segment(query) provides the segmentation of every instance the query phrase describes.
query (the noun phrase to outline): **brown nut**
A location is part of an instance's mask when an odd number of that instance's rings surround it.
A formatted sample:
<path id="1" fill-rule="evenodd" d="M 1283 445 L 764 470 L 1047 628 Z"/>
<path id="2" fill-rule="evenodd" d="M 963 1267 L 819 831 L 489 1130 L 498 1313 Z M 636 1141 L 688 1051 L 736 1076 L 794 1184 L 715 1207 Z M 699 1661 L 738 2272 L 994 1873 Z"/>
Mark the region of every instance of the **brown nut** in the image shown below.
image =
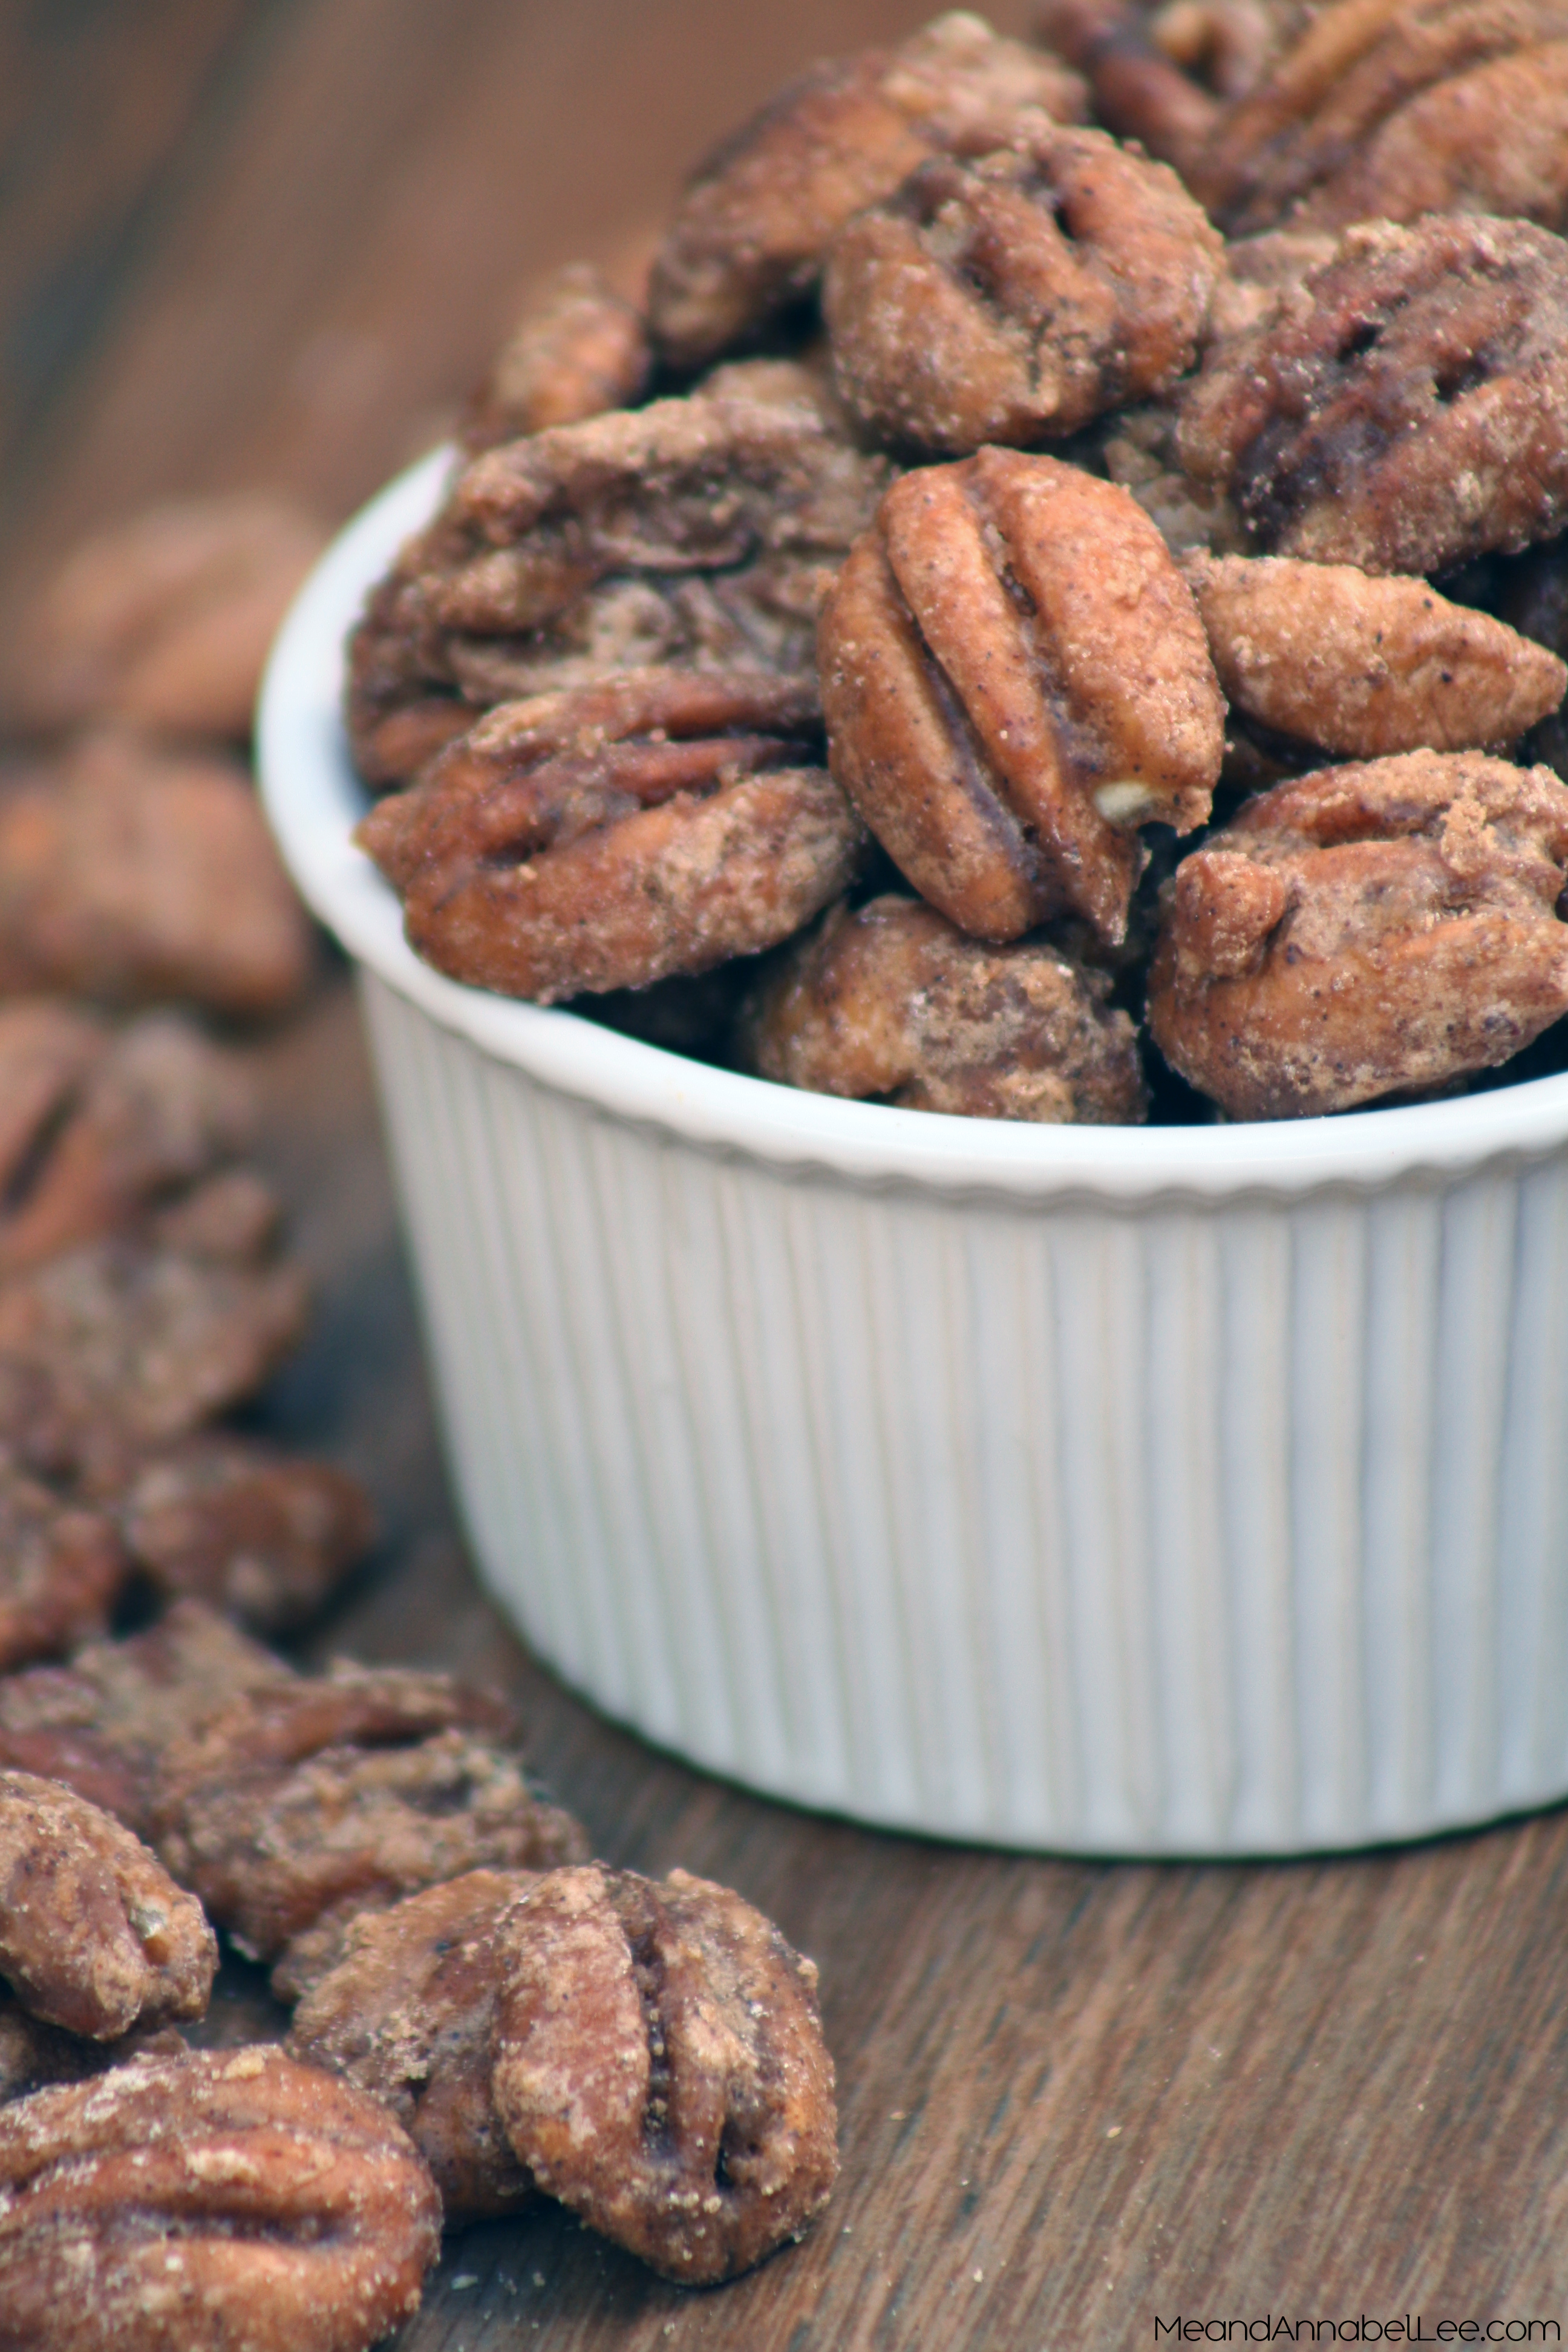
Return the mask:
<path id="1" fill-rule="evenodd" d="M 37 1466 L 112 1481 L 122 1461 L 180 1437 L 249 1397 L 294 1345 L 303 1326 L 308 1293 L 301 1270 L 287 1265 L 253 1268 L 197 1261 L 130 1242 L 109 1241 L 73 1250 L 0 1286 L 0 1436 Z"/>
<path id="2" fill-rule="evenodd" d="M 402 2129 L 377 2101 L 271 2047 L 142 2059 L 95 2081 L 41 2092 L 0 2112 L 0 2266 L 6 2286 L 0 2340 L 8 2352 L 366 2352 L 418 2305 L 423 2276 L 439 2253 L 440 2204 L 427 2170 Z"/>
<path id="3" fill-rule="evenodd" d="M 0 1764 L 60 1781 L 144 1837 L 150 1832 L 162 1756 L 172 1741 L 194 1732 L 242 1692 L 298 1678 L 290 1667 L 200 1602 L 178 1601 L 156 1625 L 125 1641 L 98 1643 L 77 1653 L 68 1667 L 44 1666 L 0 1678 Z"/>
<path id="4" fill-rule="evenodd" d="M 1425 580 L 1370 576 L 1354 566 L 1199 554 L 1184 559 L 1183 572 L 1196 599 L 1222 688 L 1233 708 L 1275 730 L 1343 756 L 1368 760 L 1423 747 L 1442 751 L 1506 747 L 1559 706 L 1568 687 L 1568 666 L 1503 623 L 1440 596 Z"/>
<path id="5" fill-rule="evenodd" d="M 1142 856 L 1136 825 L 1154 818 L 1186 832 L 1205 819 L 1222 756 L 1223 706 L 1196 610 L 1156 528 L 1126 491 L 1049 457 L 986 448 L 966 462 L 907 475 L 884 499 L 875 530 L 857 545 L 823 614 L 819 656 L 833 771 L 903 874 L 948 919 L 975 937 L 1006 941 L 1063 909 L 1083 915 L 1110 943 L 1121 939 Z"/>
<path id="6" fill-rule="evenodd" d="M 1058 60 L 997 36 L 978 16 L 952 11 L 893 50 L 874 50 L 815 67 L 788 86 L 701 165 L 686 191 L 655 264 L 649 294 L 650 327 L 666 359 L 680 367 L 700 366 L 812 288 L 831 238 L 854 211 L 890 193 L 911 170 L 934 153 L 979 154 L 1005 144 L 1031 109 L 1067 121 L 1083 117 L 1083 85 Z"/>
<path id="7" fill-rule="evenodd" d="M 411 779 L 484 707 L 611 679 L 628 667 L 671 667 L 716 673 L 768 671 L 808 678 L 816 613 L 834 572 L 887 484 L 888 462 L 855 449 L 816 396 L 783 397 L 721 389 L 561 427 L 488 451 L 458 476 L 441 516 L 404 551 L 393 573 L 375 592 L 351 644 L 348 726 L 359 772 L 375 786 Z"/>
<path id="8" fill-rule="evenodd" d="M 0 791 L 0 991 L 10 993 L 56 988 L 125 1004 L 177 996 L 229 1014 L 264 1017 L 296 1001 L 310 976 L 311 954 L 308 926 L 247 781 L 226 759 L 162 754 L 131 737 L 103 735 L 76 747 L 54 771 Z"/>
<path id="9" fill-rule="evenodd" d="M 1426 751 L 1319 772 L 1263 794 L 1178 868 L 1151 976 L 1148 1023 L 1163 1054 L 1182 1075 L 1237 1118 L 1277 1118 L 1342 1110 L 1386 1095 L 1417 1093 L 1506 1061 L 1568 1010 L 1568 928 L 1554 911 L 1568 871 L 1568 791 L 1547 768 L 1521 769 L 1476 754 Z"/>
<path id="10" fill-rule="evenodd" d="M 357 836 L 405 896 L 406 934 L 422 955 L 456 978 L 546 1003 L 583 992 L 640 987 L 777 944 L 839 893 L 856 872 L 865 835 L 841 791 L 813 760 L 821 731 L 814 688 L 758 673 L 719 677 L 650 669 L 607 685 L 497 708 L 439 758 L 425 784 L 377 804 Z"/>
<path id="11" fill-rule="evenodd" d="M 967 166 L 945 158 L 923 165 L 886 202 L 858 214 L 832 247 L 823 291 L 837 391 L 849 410 L 885 439 L 921 449 L 962 455 L 989 442 L 1025 446 L 1074 433 L 1106 410 L 1165 393 L 1190 368 L 1223 258 L 1223 242 L 1170 169 L 1097 131 L 1041 126 L 1013 148 Z"/>
<path id="12" fill-rule="evenodd" d="M 58 1655 L 106 1632 L 108 1612 L 126 1580 L 131 1563 L 110 1520 L 99 1514 L 64 1504 L 57 1495 L 27 1475 L 0 1448 L 0 1674 L 33 1661 Z"/>
<path id="13" fill-rule="evenodd" d="M 494 2095 L 514 2150 L 542 2188 L 667 2276 L 695 2285 L 735 2275 L 807 2227 L 828 2199 L 837 2167 L 832 2063 L 820 2034 L 815 1965 L 795 1954 L 773 1925 L 733 1893 L 675 1870 L 661 1885 L 598 1865 L 549 1874 L 510 1907 L 500 1930 L 504 1981 L 496 2023 Z"/>
<path id="14" fill-rule="evenodd" d="M 195 1181 L 247 1140 L 251 1124 L 250 1095 L 237 1063 L 209 1044 L 194 1024 L 175 1014 L 147 1015 L 115 1036 L 65 1007 L 42 1000 L 24 1000 L 0 1008 L 0 1278 L 84 1241 L 136 1225 L 157 1199 Z"/>
<path id="15" fill-rule="evenodd" d="M 1147 10 L 1130 0 L 1042 0 L 1035 12 L 1036 37 L 1062 55 L 1087 78 L 1095 119 L 1121 137 L 1139 142 L 1149 153 L 1173 165 L 1191 185 L 1225 114 L 1220 101 L 1160 42 Z"/>
<path id="16" fill-rule="evenodd" d="M 112 2040 L 138 2025 L 201 2018 L 205 2012 L 217 1962 L 216 1941 L 195 1898 L 179 1891 L 150 1850 L 110 1814 L 56 1781 L 13 1770 L 0 1771 L 0 1971 L 29 2011 L 47 2021 L 95 2040 Z"/>
<path id="17" fill-rule="evenodd" d="M 1321 562 L 1352 562 L 1370 572 L 1419 574 L 1552 534 L 1568 516 L 1568 244 L 1525 223 L 1431 216 L 1408 228 L 1375 223 L 1346 231 L 1332 262 L 1312 274 L 1298 299 L 1271 325 L 1215 345 L 1184 400 L 1179 446 L 1187 470 L 1234 496 L 1263 548 Z"/>
<path id="18" fill-rule="evenodd" d="M 532 2179 L 513 2153 L 492 2097 L 492 2036 L 501 1979 L 498 1934 L 507 1911 L 536 1879 L 536 1874 L 479 1870 L 428 1888 L 380 1913 L 363 1915 L 349 1927 L 338 1965 L 312 1987 L 294 2014 L 289 2046 L 300 2059 L 338 2072 L 387 2105 L 418 2146 L 438 2183 L 448 2225 L 516 2210 L 536 2194 Z"/>
<path id="19" fill-rule="evenodd" d="M 96 535 L 76 549 L 41 590 L 7 668 L 6 699 L 25 725 L 47 730 L 112 717 L 156 732 L 238 740 L 248 734 L 265 656 L 288 605 L 324 544 L 326 535 L 313 520 L 280 498 L 249 494 L 156 506 Z"/>
<path id="20" fill-rule="evenodd" d="M 644 321 L 632 305 L 616 294 L 591 265 L 570 264 L 553 272 L 536 288 L 470 404 L 460 432 L 462 445 L 471 455 L 516 436 L 585 419 L 634 402 L 645 388 L 651 363 Z"/>
<path id="21" fill-rule="evenodd" d="M 1106 1005 L 1110 982 L 1044 941 L 991 947 L 965 937 L 925 903 L 884 896 L 852 914 L 842 905 L 807 939 L 792 946 L 761 984 L 742 1015 L 740 1033 L 742 1065 L 780 1084 L 930 1111 L 1055 1123 L 1137 1123 L 1147 1114 L 1135 1033 L 1128 1015 Z"/>
<path id="22" fill-rule="evenodd" d="M 310 1953 L 310 1969 L 323 1969 L 354 1913 L 385 1907 L 408 1893 L 478 1867 L 540 1868 L 579 1858 L 585 1847 L 581 1828 L 563 1811 L 541 1801 L 509 1743 L 510 1712 L 498 1702 L 434 1674 L 341 1667 L 330 1677 L 267 1685 L 238 1697 L 190 1738 L 172 1743 L 161 1758 L 156 1845 L 174 1876 L 198 1892 L 211 1916 L 253 1956 L 268 1959 L 330 1917 L 330 1944 Z"/>
<path id="23" fill-rule="evenodd" d="M 215 1602 L 259 1632 L 281 1631 L 313 1615 L 347 1572 L 362 1559 L 374 1539 L 375 1519 L 369 1497 L 356 1480 L 331 1465 L 281 1455 L 240 1437 L 200 1434 L 141 1464 L 117 1504 L 120 1528 L 130 1556 L 166 1597 L 190 1596 Z"/>
<path id="24" fill-rule="evenodd" d="M 54 2084 L 79 2082 L 141 2055 L 178 2056 L 187 2045 L 174 2028 L 138 2029 L 110 2043 L 93 2042 L 40 2021 L 0 1987 L 0 2106 Z"/>

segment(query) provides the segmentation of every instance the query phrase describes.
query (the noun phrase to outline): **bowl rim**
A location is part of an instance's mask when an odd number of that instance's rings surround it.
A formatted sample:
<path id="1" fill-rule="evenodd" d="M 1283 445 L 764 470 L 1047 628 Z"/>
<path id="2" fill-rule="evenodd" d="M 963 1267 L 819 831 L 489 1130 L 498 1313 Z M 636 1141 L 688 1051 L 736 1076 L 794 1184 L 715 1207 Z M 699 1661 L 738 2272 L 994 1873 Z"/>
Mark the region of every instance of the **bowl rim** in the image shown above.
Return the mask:
<path id="1" fill-rule="evenodd" d="M 397 896 L 351 835 L 370 798 L 353 771 L 342 716 L 348 632 L 399 548 L 437 509 L 455 454 L 445 444 L 395 478 L 336 536 L 298 593 L 270 653 L 257 714 L 257 764 L 262 801 L 286 864 L 307 903 L 353 958 L 445 1029 L 558 1093 L 710 1151 L 829 1174 L 862 1185 L 1045 1198 L 1074 1193 L 1135 1204 L 1171 1195 L 1214 1200 L 1333 1188 L 1380 1190 L 1404 1178 L 1447 1180 L 1500 1159 L 1538 1159 L 1568 1142 L 1568 1072 L 1458 1099 L 1296 1120 L 1202 1127 L 1042 1126 L 931 1114 L 805 1092 L 691 1060 L 563 1011 L 510 999 L 447 978 L 419 960 L 405 941 Z"/>

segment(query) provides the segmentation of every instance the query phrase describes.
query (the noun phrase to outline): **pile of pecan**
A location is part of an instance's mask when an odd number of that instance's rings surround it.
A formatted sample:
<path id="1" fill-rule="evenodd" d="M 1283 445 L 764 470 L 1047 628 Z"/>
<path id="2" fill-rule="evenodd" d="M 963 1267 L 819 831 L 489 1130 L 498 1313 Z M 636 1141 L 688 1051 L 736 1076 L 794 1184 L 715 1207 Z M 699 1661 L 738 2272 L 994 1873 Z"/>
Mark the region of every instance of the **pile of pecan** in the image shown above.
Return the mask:
<path id="1" fill-rule="evenodd" d="M 443 2228 L 551 2195 L 675 2280 L 702 2284 L 743 2270 L 810 2224 L 837 2172 L 836 2105 L 811 1967 L 740 1896 L 677 1872 L 660 1885 L 590 1863 L 586 1832 L 534 1785 L 506 1705 L 434 1674 L 341 1666 L 311 1678 L 259 1642 L 316 1617 L 375 1538 L 370 1497 L 338 1466 L 282 1455 L 231 1424 L 302 1333 L 304 1275 L 279 1249 L 280 1202 L 248 1157 L 258 1135 L 243 1028 L 297 1003 L 312 967 L 308 929 L 262 830 L 242 755 L 267 642 L 320 537 L 275 501 L 246 499 L 155 510 L 79 550 L 41 593 L 5 711 L 23 748 L 0 783 L 0 2347 L 90 2352 L 241 2343 L 255 2352 L 363 2352 L 416 2308 Z M 201 2047 L 222 1937 L 296 2013 L 289 2046 Z M 650 760 L 731 704 L 681 679 L 665 702 L 609 698 L 605 731 Z M 816 704 L 768 674 L 754 695 L 759 786 L 771 791 L 770 750 L 811 724 Z"/>
<path id="2" fill-rule="evenodd" d="M 374 593 L 353 642 L 347 725 L 373 805 L 359 838 L 403 897 L 410 942 L 455 978 L 580 1012 L 775 1081 L 931 1110 L 1054 1121 L 1304 1116 L 1473 1086 L 1533 1045 L 1521 1072 L 1557 1066 L 1568 994 L 1568 745 L 1558 717 L 1568 666 L 1568 16 L 1482 1 L 1045 0 L 1031 45 L 954 12 L 901 43 L 812 68 L 717 150 L 680 198 L 637 303 L 576 266 L 544 285 L 470 404 L 443 506 Z"/>

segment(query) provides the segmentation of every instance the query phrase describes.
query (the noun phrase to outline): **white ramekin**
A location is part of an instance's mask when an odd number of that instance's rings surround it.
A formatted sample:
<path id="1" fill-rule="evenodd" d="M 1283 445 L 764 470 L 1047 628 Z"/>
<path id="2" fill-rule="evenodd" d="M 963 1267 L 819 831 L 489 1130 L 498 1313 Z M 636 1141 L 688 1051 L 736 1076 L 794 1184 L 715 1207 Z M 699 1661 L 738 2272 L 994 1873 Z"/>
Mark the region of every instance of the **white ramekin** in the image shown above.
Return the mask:
<path id="1" fill-rule="evenodd" d="M 440 454 L 395 482 L 338 539 L 302 593 L 275 648 L 259 719 L 265 801 L 295 879 L 357 965 L 458 1499 L 483 1575 L 536 1652 L 604 1709 L 700 1765 L 799 1803 L 944 1836 L 1106 1853 L 1240 1854 L 1350 1846 L 1458 1826 L 1568 1794 L 1568 1076 L 1448 1102 L 1288 1124 L 1162 1130 L 1034 1128 L 931 1116 L 793 1092 L 688 1061 L 580 1020 L 451 983 L 410 953 L 395 896 L 349 837 L 363 804 L 339 721 L 343 639 L 367 589 L 440 495 Z"/>

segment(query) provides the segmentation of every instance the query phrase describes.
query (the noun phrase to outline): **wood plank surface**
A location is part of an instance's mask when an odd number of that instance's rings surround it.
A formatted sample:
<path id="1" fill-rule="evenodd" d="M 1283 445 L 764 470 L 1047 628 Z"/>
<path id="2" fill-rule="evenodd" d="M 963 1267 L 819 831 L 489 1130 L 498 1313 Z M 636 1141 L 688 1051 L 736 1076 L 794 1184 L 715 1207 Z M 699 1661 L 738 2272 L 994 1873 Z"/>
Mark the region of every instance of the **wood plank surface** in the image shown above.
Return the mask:
<path id="1" fill-rule="evenodd" d="M 470 1578 L 443 1478 L 351 989 L 334 962 L 304 1015 L 251 1048 L 267 1105 L 268 1153 L 319 1291 L 312 1340 L 267 1398 L 265 1423 L 359 1470 L 382 1504 L 384 1542 L 310 1651 L 437 1663 L 507 1685 L 523 1703 L 536 1763 L 612 1860 L 658 1873 L 677 1863 L 736 1885 L 818 1959 L 841 2092 L 843 2180 L 812 2238 L 729 2289 L 694 2295 L 663 2284 L 550 2207 L 452 2238 L 405 2352 L 746 2347 L 748 2352 L 988 2346 L 1035 2352 L 1153 2344 L 1156 2318 L 1561 2319 L 1568 2315 L 1568 1821 L 1562 1812 L 1396 1854 L 1266 1867 L 1096 1865 L 949 1849 L 797 1815 L 691 1773 L 597 1718 L 528 1660 Z M 919 9 L 878 0 L 743 13 L 709 0 L 87 0 L 58 12 L 17 10 L 4 32 L 0 346 L 10 354 L 0 610 L 13 612 L 45 562 L 86 526 L 163 493 L 271 482 L 341 516 L 437 429 L 535 271 L 570 255 L 632 256 L 694 154 L 810 55 L 913 26 Z M 255 1980 L 230 1969 L 212 2032 L 233 2036 L 267 2013 Z M 53 330 L 50 289 L 87 289 Z"/>

